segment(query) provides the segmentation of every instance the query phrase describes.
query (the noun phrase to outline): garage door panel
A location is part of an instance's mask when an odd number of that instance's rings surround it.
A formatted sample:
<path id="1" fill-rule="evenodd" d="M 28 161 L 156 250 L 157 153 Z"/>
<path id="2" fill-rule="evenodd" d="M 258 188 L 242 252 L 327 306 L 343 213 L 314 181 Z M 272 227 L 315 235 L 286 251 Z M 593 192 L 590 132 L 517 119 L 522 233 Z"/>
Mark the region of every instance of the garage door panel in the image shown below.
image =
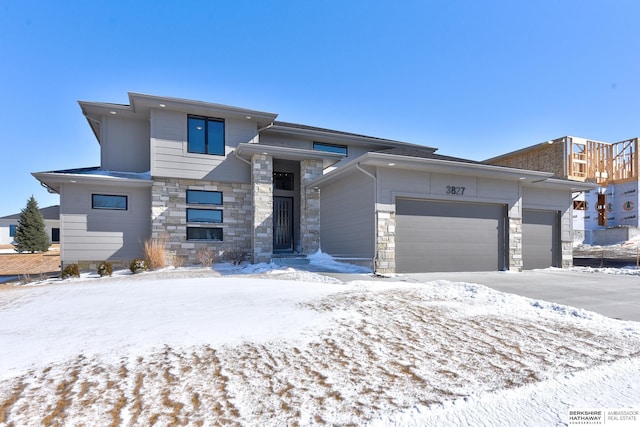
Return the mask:
<path id="1" fill-rule="evenodd" d="M 523 267 L 525 270 L 547 268 L 553 266 L 557 266 L 559 254 L 558 229 L 558 215 L 557 211 L 523 209 L 522 239 Z"/>
<path id="2" fill-rule="evenodd" d="M 399 199 L 396 202 L 396 271 L 401 272 L 457 271 L 493 271 L 503 269 L 504 239 L 504 223 L 505 211 L 504 206 L 472 203 L 454 203 L 434 201 Z"/>

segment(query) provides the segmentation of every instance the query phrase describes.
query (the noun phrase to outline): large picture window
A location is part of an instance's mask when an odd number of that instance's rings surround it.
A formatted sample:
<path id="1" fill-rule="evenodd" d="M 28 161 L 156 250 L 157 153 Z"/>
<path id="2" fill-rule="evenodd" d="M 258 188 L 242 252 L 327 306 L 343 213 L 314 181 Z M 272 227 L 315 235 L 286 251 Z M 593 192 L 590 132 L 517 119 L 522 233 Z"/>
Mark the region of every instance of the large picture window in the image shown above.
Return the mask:
<path id="1" fill-rule="evenodd" d="M 187 222 L 213 223 L 221 223 L 223 222 L 221 210 L 205 209 L 201 209 L 187 208 Z"/>
<path id="2" fill-rule="evenodd" d="M 225 124 L 224 120 L 195 116 L 188 116 L 188 152 L 193 153 L 220 155 L 225 155 Z"/>
<path id="3" fill-rule="evenodd" d="M 119 210 L 128 210 L 128 197 L 123 195 L 114 195 L 96 194 L 92 194 L 92 209 Z"/>
<path id="4" fill-rule="evenodd" d="M 222 241 L 223 237 L 222 228 L 202 227 L 187 227 L 187 240 L 195 240 L 218 241 Z"/>

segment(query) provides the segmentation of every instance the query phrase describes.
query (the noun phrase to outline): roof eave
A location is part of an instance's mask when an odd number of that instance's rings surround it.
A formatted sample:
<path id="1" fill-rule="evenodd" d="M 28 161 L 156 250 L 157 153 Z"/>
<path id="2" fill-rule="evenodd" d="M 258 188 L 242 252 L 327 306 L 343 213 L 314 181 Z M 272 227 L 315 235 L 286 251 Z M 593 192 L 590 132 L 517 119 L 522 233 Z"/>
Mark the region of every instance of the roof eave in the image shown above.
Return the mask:
<path id="1" fill-rule="evenodd" d="M 437 148 L 410 143 L 363 135 L 351 134 L 338 131 L 315 129 L 307 129 L 302 127 L 288 126 L 276 123 L 267 127 L 263 132 L 297 136 L 304 136 L 318 139 L 324 141 L 342 143 L 349 142 L 386 147 L 405 147 L 418 148 L 435 152 Z"/>

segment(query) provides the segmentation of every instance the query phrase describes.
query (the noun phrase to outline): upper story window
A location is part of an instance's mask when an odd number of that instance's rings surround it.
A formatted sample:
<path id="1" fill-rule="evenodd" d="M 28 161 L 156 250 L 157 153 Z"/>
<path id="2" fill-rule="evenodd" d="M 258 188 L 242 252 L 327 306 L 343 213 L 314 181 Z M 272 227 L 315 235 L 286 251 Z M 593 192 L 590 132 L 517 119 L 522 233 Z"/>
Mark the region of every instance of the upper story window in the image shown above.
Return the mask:
<path id="1" fill-rule="evenodd" d="M 188 152 L 204 154 L 221 155 L 225 155 L 225 124 L 224 120 L 197 116 L 188 116 Z"/>
<path id="2" fill-rule="evenodd" d="M 315 150 L 347 155 L 347 146 L 344 145 L 315 142 L 313 144 L 313 149 Z"/>
<path id="3" fill-rule="evenodd" d="M 92 209 L 119 210 L 127 210 L 128 204 L 128 197 L 123 195 L 114 195 L 96 194 L 92 194 Z"/>
<path id="4" fill-rule="evenodd" d="M 191 190 L 187 190 L 186 196 L 186 200 L 187 204 L 206 205 L 222 205 L 223 201 L 222 192 L 218 191 Z"/>

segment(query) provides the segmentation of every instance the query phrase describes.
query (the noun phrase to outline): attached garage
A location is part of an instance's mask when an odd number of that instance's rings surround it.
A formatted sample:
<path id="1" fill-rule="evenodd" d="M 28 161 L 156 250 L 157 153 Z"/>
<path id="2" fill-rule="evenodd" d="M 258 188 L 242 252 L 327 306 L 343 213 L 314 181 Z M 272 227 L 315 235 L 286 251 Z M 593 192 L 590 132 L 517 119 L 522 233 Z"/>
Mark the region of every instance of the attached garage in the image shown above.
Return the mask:
<path id="1" fill-rule="evenodd" d="M 499 204 L 449 202 L 433 200 L 396 198 L 396 256 L 396 271 L 400 273 L 458 271 L 494 271 L 506 269 L 506 206 Z"/>
<path id="2" fill-rule="evenodd" d="M 523 209 L 522 242 L 523 269 L 527 270 L 547 268 L 554 266 L 560 266 L 560 249 L 559 226 L 559 212 L 550 210 L 543 210 Z"/>

